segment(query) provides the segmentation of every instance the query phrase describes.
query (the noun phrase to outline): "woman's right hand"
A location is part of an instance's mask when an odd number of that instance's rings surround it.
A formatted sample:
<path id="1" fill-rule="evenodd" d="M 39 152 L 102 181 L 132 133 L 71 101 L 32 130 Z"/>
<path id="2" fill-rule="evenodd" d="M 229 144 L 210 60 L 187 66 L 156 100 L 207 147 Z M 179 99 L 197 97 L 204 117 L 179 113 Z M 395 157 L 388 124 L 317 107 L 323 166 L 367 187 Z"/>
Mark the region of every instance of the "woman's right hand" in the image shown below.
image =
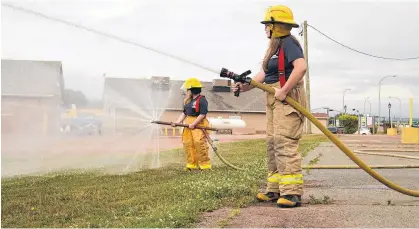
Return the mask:
<path id="1" fill-rule="evenodd" d="M 241 91 L 239 92 L 244 92 L 243 88 L 243 84 L 239 82 L 238 83 L 234 83 L 233 92 L 234 93 L 239 90 Z"/>
<path id="2" fill-rule="evenodd" d="M 176 122 L 172 122 L 171 125 L 172 127 L 176 127 Z"/>

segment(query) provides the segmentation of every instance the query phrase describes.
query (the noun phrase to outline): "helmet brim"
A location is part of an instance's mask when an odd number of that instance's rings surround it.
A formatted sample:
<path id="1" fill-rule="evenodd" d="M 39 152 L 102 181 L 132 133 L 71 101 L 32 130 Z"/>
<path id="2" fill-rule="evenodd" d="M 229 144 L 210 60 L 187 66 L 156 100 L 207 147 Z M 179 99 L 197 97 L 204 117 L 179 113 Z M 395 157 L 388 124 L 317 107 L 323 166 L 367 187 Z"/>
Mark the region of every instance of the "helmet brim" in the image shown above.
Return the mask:
<path id="1" fill-rule="evenodd" d="M 261 21 L 261 24 L 285 24 L 290 25 L 294 28 L 298 28 L 300 27 L 297 23 L 293 22 L 287 22 L 271 21 Z"/>

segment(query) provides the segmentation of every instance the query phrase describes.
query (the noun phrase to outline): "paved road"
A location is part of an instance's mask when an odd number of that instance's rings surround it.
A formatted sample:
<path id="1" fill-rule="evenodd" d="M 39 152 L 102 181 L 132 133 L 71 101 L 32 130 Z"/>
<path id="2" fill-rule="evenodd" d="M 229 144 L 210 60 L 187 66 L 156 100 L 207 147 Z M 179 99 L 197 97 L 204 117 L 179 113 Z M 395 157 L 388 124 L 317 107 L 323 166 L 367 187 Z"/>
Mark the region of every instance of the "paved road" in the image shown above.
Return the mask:
<path id="1" fill-rule="evenodd" d="M 304 199 L 304 206 L 296 209 L 278 209 L 274 203 L 262 203 L 247 208 L 241 209 L 239 214 L 228 221 L 227 227 L 241 228 L 246 227 L 307 227 L 321 228 L 340 227 L 394 227 L 415 228 L 419 227 L 419 198 L 404 195 L 390 189 L 378 182 L 360 169 L 352 170 L 312 170 L 308 176 L 305 170 L 306 185 Z M 304 161 L 305 164 L 320 153 L 324 154 L 319 164 L 327 165 L 336 164 L 342 165 L 347 164 L 354 164 L 340 150 L 330 143 L 323 143 L 321 146 L 312 151 Z M 376 171 L 398 184 L 413 190 L 419 190 L 419 169 L 395 169 L 389 170 L 381 169 Z M 358 156 L 369 164 L 419 164 L 418 160 L 362 155 Z M 197 227 L 218 227 L 217 222 L 224 220 L 232 211 L 228 209 L 223 209 L 212 213 L 206 213 L 203 220 Z M 334 200 L 331 204 L 310 204 L 310 194 L 316 199 L 322 199 L 326 196 Z M 396 154 L 419 156 L 419 152 L 414 153 L 400 152 Z M 351 142 L 352 146 L 356 146 L 355 142 Z M 397 144 L 397 139 L 393 142 Z"/>

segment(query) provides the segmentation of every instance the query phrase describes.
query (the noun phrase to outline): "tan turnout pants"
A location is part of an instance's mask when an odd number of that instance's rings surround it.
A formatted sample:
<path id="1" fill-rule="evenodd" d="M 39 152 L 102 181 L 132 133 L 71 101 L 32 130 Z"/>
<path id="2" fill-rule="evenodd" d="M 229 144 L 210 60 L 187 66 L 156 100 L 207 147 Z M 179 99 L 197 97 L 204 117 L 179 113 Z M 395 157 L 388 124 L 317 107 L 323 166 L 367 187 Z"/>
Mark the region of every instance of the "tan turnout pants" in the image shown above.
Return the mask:
<path id="1" fill-rule="evenodd" d="M 304 120 L 303 115 L 290 105 L 275 99 L 274 95 L 267 93 L 266 99 L 267 123 L 267 164 L 269 173 L 268 175 L 267 192 L 273 192 L 280 193 L 281 196 L 286 195 L 303 195 L 303 181 L 301 165 L 301 156 L 298 151 L 299 141 L 302 135 Z M 304 83 L 302 80 L 288 95 L 304 107 L 306 107 L 306 96 L 304 88 Z M 268 86 L 280 88 L 279 82 Z"/>

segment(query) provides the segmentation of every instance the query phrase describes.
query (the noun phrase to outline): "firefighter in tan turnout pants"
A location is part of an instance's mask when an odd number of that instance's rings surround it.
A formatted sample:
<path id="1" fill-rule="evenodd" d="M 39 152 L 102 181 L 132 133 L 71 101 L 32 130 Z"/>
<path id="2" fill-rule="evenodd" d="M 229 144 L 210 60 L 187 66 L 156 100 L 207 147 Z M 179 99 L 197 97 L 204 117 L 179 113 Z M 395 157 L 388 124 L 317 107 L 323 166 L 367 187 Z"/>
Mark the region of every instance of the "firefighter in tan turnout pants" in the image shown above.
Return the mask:
<path id="1" fill-rule="evenodd" d="M 186 97 L 184 101 L 184 109 L 183 111 L 175 123 L 180 123 L 184 122 L 189 125 L 189 128 L 184 128 L 182 138 L 187 163 L 185 169 L 188 171 L 197 169 L 202 170 L 211 169 L 211 165 L 209 155 L 208 156 L 209 149 L 205 135 L 202 129 L 195 129 L 196 125 L 209 127 L 209 123 L 206 117 L 208 110 L 208 102 L 205 97 L 201 94 L 202 84 L 197 78 L 190 78 L 186 80 L 181 89 L 186 90 Z M 177 125 L 173 124 L 171 125 L 175 126 Z"/>
<path id="2" fill-rule="evenodd" d="M 304 108 L 306 105 L 306 101 L 303 78 L 307 67 L 304 57 L 303 51 L 299 43 L 296 39 L 290 32 L 292 28 L 297 28 L 300 26 L 294 21 L 292 12 L 288 7 L 281 5 L 271 7 L 266 11 L 265 18 L 261 23 L 265 25 L 265 31 L 270 43 L 265 55 L 261 70 L 253 79 L 258 82 L 267 84 L 275 88 L 276 95 L 266 94 L 267 134 L 267 162 L 268 171 L 266 192 L 257 194 L 258 201 L 277 201 L 278 207 L 297 207 L 301 205 L 301 197 L 303 194 L 303 178 L 301 164 L 301 156 L 298 151 L 299 141 L 302 135 L 303 125 L 303 115 L 284 101 L 287 95 L 299 102 Z M 234 91 L 238 90 L 237 86 L 244 92 L 254 88 L 249 85 L 244 85 L 237 83 Z"/>

